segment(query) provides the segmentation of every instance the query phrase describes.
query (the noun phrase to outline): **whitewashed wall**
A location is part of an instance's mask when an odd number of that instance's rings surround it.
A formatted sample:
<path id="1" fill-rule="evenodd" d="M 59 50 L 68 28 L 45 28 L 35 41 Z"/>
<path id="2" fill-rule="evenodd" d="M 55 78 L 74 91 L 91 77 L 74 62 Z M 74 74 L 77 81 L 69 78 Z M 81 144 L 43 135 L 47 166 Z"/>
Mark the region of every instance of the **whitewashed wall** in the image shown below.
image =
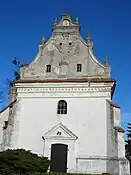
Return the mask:
<path id="1" fill-rule="evenodd" d="M 34 145 L 34 151 L 41 152 L 42 149 L 40 147 L 41 137 L 49 130 L 53 127 L 60 122 L 62 123 L 78 137 L 77 145 L 78 149 L 76 151 L 77 154 L 86 155 L 86 154 L 91 155 L 96 155 L 100 154 L 104 156 L 106 154 L 105 145 L 102 144 L 101 147 L 92 149 L 89 145 L 93 145 L 98 144 L 98 137 L 106 144 L 106 119 L 105 114 L 106 116 L 106 110 L 101 110 L 106 103 L 104 99 L 94 99 L 88 98 L 90 99 L 82 98 L 78 99 L 74 98 L 63 98 L 65 99 L 68 105 L 68 115 L 57 115 L 57 104 L 59 100 L 64 99 L 62 98 L 49 98 L 51 99 L 45 98 L 46 99 L 39 98 L 31 99 L 33 98 L 28 99 L 24 98 L 22 101 L 22 109 L 23 109 L 20 113 L 20 119 L 19 142 L 18 140 L 19 145 L 26 145 L 30 146 Z M 85 149 L 85 143 L 88 147 Z M 90 109 L 95 107 L 95 110 Z M 31 138 L 27 141 L 26 138 Z"/>
<path id="2" fill-rule="evenodd" d="M 50 158 L 51 152 L 51 144 L 60 143 L 68 145 L 68 160 L 67 164 L 68 172 L 87 173 L 101 173 L 106 171 L 113 172 L 119 172 L 118 162 L 115 158 L 110 160 L 111 157 L 118 155 L 117 149 L 113 146 L 116 146 L 115 141 L 116 138 L 114 126 L 115 121 L 114 118 L 114 113 L 112 117 L 109 103 L 106 101 L 111 99 L 110 86 L 106 87 L 106 85 L 99 85 L 99 89 L 94 83 L 90 88 L 88 83 L 78 85 L 70 84 L 60 84 L 54 87 L 48 83 L 48 87 L 44 87 L 47 85 L 39 84 L 35 85 L 29 84 L 25 86 L 18 85 L 17 89 L 18 95 L 17 103 L 13 106 L 11 123 L 12 125 L 11 133 L 10 148 L 23 148 L 27 150 L 30 150 L 35 153 L 46 156 Z M 57 115 L 57 104 L 59 100 L 66 100 L 68 105 L 68 109 L 67 115 Z M 61 127 L 56 128 L 60 130 L 66 135 L 61 137 L 62 138 L 55 137 L 56 132 L 53 128 L 60 123 L 62 123 Z M 53 133 L 47 137 L 51 129 Z M 42 136 L 46 136 L 45 142 L 42 138 Z M 122 140 L 122 138 L 119 134 L 119 140 Z M 62 126 L 66 127 L 62 131 Z M 121 165 L 121 169 L 123 168 Z"/>
<path id="3" fill-rule="evenodd" d="M 8 108 L 0 114 L 0 151 L 3 151 L 4 149 L 4 140 L 3 135 L 4 131 L 3 128 L 5 124 L 5 121 L 8 121 L 9 112 L 9 108 Z"/>
<path id="4" fill-rule="evenodd" d="M 110 92 L 110 87 L 106 87 L 104 85 L 99 88 L 93 87 L 88 87 L 88 83 L 76 85 L 72 84 L 62 85 L 60 84 L 55 87 L 46 87 L 46 92 L 42 92 L 41 85 L 37 85 L 37 87 L 31 86 L 27 85 L 27 87 L 18 87 L 18 99 L 20 99 L 19 118 L 19 128 L 16 140 L 16 145 L 20 148 L 24 148 L 33 152 L 43 155 L 43 149 L 44 145 L 45 147 L 44 155 L 50 157 L 51 150 L 50 149 L 52 143 L 63 143 L 67 144 L 69 148 L 68 155 L 68 172 L 79 171 L 81 165 L 82 172 L 87 171 L 90 165 L 86 168 L 84 163 L 81 163 L 87 158 L 96 158 L 93 162 L 96 161 L 97 162 L 97 157 L 102 158 L 107 156 L 107 122 L 106 99 L 111 99 Z M 59 123 L 61 123 L 69 129 L 72 133 L 79 138 L 71 142 L 71 140 L 51 140 L 45 141 L 45 146 L 43 141 L 42 136 L 56 125 Z M 57 115 L 57 104 L 59 100 L 66 100 L 68 106 L 68 110 L 67 115 Z M 105 170 L 105 165 L 104 167 L 102 162 L 100 169 Z M 91 163 L 91 160 L 90 163 L 95 165 L 96 163 Z"/>
<path id="5" fill-rule="evenodd" d="M 107 129 L 107 153 L 108 157 L 110 157 L 117 158 L 118 156 L 118 145 L 117 132 L 114 128 L 115 125 L 113 124 L 115 124 L 114 119 L 114 109 L 107 100 L 107 125 L 106 123 Z"/>

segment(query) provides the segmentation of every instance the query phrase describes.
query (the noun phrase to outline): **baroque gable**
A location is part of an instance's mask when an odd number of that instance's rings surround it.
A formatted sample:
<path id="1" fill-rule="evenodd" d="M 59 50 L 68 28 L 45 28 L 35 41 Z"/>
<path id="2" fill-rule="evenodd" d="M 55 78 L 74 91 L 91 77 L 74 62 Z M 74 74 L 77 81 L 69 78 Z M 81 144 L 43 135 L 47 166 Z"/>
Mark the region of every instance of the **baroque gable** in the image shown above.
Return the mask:
<path id="1" fill-rule="evenodd" d="M 84 77 L 110 77 L 110 67 L 106 65 L 100 63 L 96 58 L 93 53 L 93 43 L 90 37 L 88 36 L 86 40 L 83 40 L 83 39 L 80 34 L 80 25 L 78 19 L 74 22 L 73 23 L 72 19 L 70 15 L 63 15 L 61 21 L 58 23 L 56 20 L 53 25 L 53 30 L 52 35 L 48 41 L 46 42 L 44 38 L 42 40 L 39 46 L 39 50 L 37 55 L 35 59 L 29 66 L 21 68 L 21 79 L 59 79 L 65 77 L 63 78 Z M 77 72 L 77 65 L 81 63 L 81 71 Z M 51 65 L 51 70 L 48 72 L 46 71 L 47 65 Z"/>

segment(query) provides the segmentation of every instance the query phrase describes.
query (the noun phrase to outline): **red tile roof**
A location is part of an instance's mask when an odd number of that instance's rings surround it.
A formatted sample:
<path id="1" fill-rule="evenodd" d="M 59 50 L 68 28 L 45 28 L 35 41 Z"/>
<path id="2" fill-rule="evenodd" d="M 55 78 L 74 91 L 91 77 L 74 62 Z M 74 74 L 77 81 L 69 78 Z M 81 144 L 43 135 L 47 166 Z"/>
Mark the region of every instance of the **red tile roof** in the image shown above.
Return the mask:
<path id="1" fill-rule="evenodd" d="M 18 80 L 14 83 L 55 83 L 70 82 L 79 82 L 77 83 L 82 82 L 94 82 L 98 83 L 96 82 L 101 83 L 105 82 L 108 83 L 112 82 L 116 83 L 117 82 L 113 79 L 109 78 L 78 78 L 72 79 L 68 78 L 70 79 L 46 79 L 42 80 L 36 79 L 37 80 L 28 79 Z"/>
<path id="2" fill-rule="evenodd" d="M 113 101 L 109 101 L 109 100 L 107 101 L 111 104 L 110 105 L 116 108 L 120 108 L 120 106 L 114 102 Z"/>
<path id="3" fill-rule="evenodd" d="M 125 130 L 123 128 L 119 127 L 115 127 L 113 128 L 119 132 L 123 132 L 124 134 Z"/>

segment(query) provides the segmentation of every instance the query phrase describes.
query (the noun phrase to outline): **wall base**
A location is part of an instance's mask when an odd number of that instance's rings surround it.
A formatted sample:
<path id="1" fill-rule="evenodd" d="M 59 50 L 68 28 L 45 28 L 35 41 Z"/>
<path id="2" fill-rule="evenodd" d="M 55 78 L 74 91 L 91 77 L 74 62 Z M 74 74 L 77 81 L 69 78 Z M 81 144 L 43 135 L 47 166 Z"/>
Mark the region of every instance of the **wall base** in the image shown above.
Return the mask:
<path id="1" fill-rule="evenodd" d="M 101 174 L 105 172 L 110 173 L 114 175 L 130 175 L 129 168 L 129 163 L 127 159 L 123 158 L 119 159 L 114 157 L 113 158 L 105 157 L 90 157 L 86 158 L 78 157 L 80 158 L 76 158 L 76 169 L 75 173 L 88 174 L 86 173 L 95 174 Z"/>

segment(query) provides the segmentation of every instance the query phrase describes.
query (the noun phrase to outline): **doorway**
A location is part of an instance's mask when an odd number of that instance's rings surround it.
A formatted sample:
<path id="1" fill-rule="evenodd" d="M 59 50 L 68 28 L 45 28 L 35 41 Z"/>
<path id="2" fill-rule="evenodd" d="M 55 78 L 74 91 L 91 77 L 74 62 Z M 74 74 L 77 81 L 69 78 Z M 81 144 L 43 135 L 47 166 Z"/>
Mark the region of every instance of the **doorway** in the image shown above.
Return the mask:
<path id="1" fill-rule="evenodd" d="M 67 169 L 67 157 L 68 145 L 62 144 L 52 144 L 51 147 L 51 162 L 50 171 L 53 172 L 62 172 L 66 173 Z"/>

